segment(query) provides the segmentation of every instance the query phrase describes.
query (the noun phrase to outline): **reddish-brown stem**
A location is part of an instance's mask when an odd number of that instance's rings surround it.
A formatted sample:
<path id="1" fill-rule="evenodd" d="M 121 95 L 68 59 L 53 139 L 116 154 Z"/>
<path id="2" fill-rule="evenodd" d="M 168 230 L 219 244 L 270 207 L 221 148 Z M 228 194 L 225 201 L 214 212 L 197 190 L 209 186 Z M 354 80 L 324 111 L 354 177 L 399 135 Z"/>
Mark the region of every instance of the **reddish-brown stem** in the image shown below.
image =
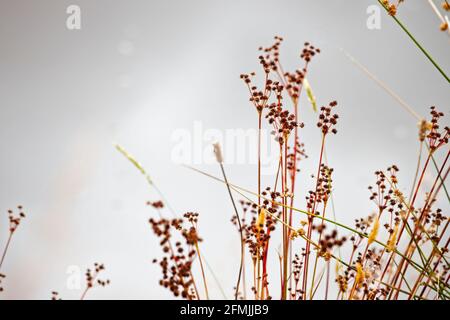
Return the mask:
<path id="1" fill-rule="evenodd" d="M 283 224 L 282 229 L 283 230 L 282 235 L 282 239 L 283 253 L 282 262 L 281 293 L 281 299 L 286 301 L 287 295 L 287 268 L 284 266 L 287 266 L 287 256 L 285 251 L 286 247 L 285 242 L 286 244 L 287 229 L 285 224 Z M 286 216 L 286 200 L 285 196 L 286 188 L 286 178 L 285 174 L 286 172 L 286 168 L 285 157 L 283 160 L 283 145 L 284 144 L 280 143 L 280 157 L 282 158 L 281 165 L 281 171 L 282 197 L 283 208 L 282 209 L 282 221 L 285 222 Z"/>
<path id="2" fill-rule="evenodd" d="M 416 224 L 415 225 L 411 238 L 404 255 L 406 257 L 411 258 L 414 253 L 415 249 L 412 245 L 417 234 L 420 229 L 420 227 L 425 216 L 425 213 L 428 209 L 429 204 L 430 204 L 433 193 L 438 181 L 441 176 L 442 172 L 445 167 L 450 155 L 450 151 L 448 151 L 445 159 L 440 169 L 426 200 L 420 215 Z M 392 283 L 392 286 L 395 287 L 397 282 L 399 278 L 399 273 L 403 268 L 403 274 L 406 274 L 407 269 L 409 265 L 408 261 L 403 257 L 400 264 Z M 401 288 L 402 282 L 402 278 L 397 288 Z M 398 289 L 395 296 L 398 297 L 400 291 Z M 432 154 L 431 151 L 427 161 L 431 158 Z M 411 213 L 411 206 L 409 211 Z"/>
<path id="3" fill-rule="evenodd" d="M 417 198 L 418 192 L 422 182 L 428 165 L 432 155 L 432 153 L 430 152 L 425 163 L 423 168 L 413 197 L 409 206 L 409 209 L 405 218 L 405 222 L 402 226 L 399 233 L 397 240 L 397 246 L 400 241 L 403 231 L 405 228 L 410 214 L 413 209 L 414 211 L 414 206 L 416 198 Z"/>
<path id="4" fill-rule="evenodd" d="M 424 270 L 423 270 L 417 278 L 417 280 L 414 285 L 408 298 L 408 300 L 411 300 L 414 296 L 423 278 L 424 274 Z M 434 258 L 435 254 L 435 250 L 433 249 L 427 261 L 427 263 L 424 269 L 425 269 L 429 267 L 431 264 Z M 446 225 L 439 238 L 440 241 L 444 235 L 449 223 L 448 219 Z M 435 268 L 437 268 L 438 264 L 442 258 L 441 254 L 435 264 Z M 449 237 L 445 246 L 446 247 L 449 245 L 450 239 Z M 431 278 L 428 278 L 427 283 L 427 285 L 430 279 Z M 433 274 L 435 270 L 436 269 L 433 269 Z M 435 244 L 438 245 L 438 243 Z"/>
<path id="5" fill-rule="evenodd" d="M 302 293 L 304 299 L 306 299 L 306 295 L 308 275 L 308 269 L 310 250 L 310 245 L 309 240 L 306 244 L 305 259 L 303 274 Z M 316 194 L 314 199 L 314 203 L 312 207 L 312 214 L 315 214 L 317 199 L 317 192 L 319 184 L 320 169 L 321 169 L 325 140 L 326 135 L 322 134 L 321 148 L 320 152 L 319 161 L 316 179 L 316 186 L 315 190 Z M 313 218 L 310 214 L 308 217 L 308 222 L 307 239 L 311 239 Z"/>
<path id="6" fill-rule="evenodd" d="M 0 263 L 0 271 L 1 269 L 1 268 L 5 259 L 7 252 L 11 242 L 12 237 L 14 232 L 11 232 L 11 230 L 7 241 L 7 242 L 3 251 L 2 256 Z"/>
<path id="7" fill-rule="evenodd" d="M 405 217 L 403 220 L 403 223 L 397 238 L 396 245 L 398 245 L 400 241 L 403 231 L 406 226 L 408 220 L 407 220 L 411 211 L 414 210 L 414 204 L 417 196 L 426 171 L 428 165 L 432 155 L 430 151 L 427 158 L 423 168 L 418 182 L 414 192 L 413 197 L 409 205 L 409 208 Z M 382 281 L 393 260 L 396 252 L 392 252 L 384 269 L 381 276 Z M 400 267 L 396 270 L 400 271 Z M 394 278 L 396 279 L 397 275 L 397 273 Z"/>

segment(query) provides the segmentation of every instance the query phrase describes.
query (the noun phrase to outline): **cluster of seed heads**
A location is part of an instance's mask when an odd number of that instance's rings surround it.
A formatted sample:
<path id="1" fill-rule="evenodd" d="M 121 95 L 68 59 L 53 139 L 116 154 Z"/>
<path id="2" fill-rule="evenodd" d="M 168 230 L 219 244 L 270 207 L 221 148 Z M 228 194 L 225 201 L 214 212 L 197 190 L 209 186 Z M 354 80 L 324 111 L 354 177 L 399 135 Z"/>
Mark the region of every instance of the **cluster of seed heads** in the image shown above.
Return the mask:
<path id="1" fill-rule="evenodd" d="M 281 214 L 278 207 L 275 202 L 280 193 L 271 192 L 269 187 L 260 194 L 265 197 L 269 195 L 273 200 L 271 201 L 264 199 L 261 206 L 262 210 L 260 211 L 255 203 L 241 200 L 240 203 L 245 216 L 241 221 L 242 225 L 245 245 L 246 244 L 253 259 L 264 256 L 264 250 L 270 238 L 270 233 L 274 231 L 276 227 L 276 220 L 271 216 L 278 216 Z M 237 226 L 237 217 L 234 215 L 231 222 Z"/>
<path id="2" fill-rule="evenodd" d="M 23 211 L 23 207 L 19 205 L 17 208 L 19 211 L 19 213 L 18 214 L 14 214 L 14 211 L 10 209 L 9 211 L 8 209 L 9 227 L 9 231 L 12 233 L 14 233 L 20 224 L 21 221 L 24 217 L 25 219 L 25 214 Z"/>
<path id="3" fill-rule="evenodd" d="M 444 115 L 444 113 L 439 111 L 432 105 L 430 113 L 431 117 L 430 124 L 431 122 L 431 128 L 428 133 L 426 137 L 427 137 L 430 148 L 433 151 L 437 150 L 440 147 L 448 143 L 450 135 L 450 129 L 447 125 L 442 132 L 439 132 L 440 127 L 439 125 L 439 121 Z"/>
<path id="4" fill-rule="evenodd" d="M 292 273 L 294 281 L 294 282 L 293 286 L 288 289 L 290 293 L 293 300 L 296 300 L 303 295 L 303 291 L 302 290 L 299 286 L 301 273 L 303 266 L 304 262 L 305 250 L 306 249 L 302 248 L 302 253 L 301 255 L 297 254 L 295 254 L 293 259 L 292 262 Z"/>
<path id="5" fill-rule="evenodd" d="M 87 288 L 93 288 L 94 286 L 98 286 L 105 287 L 105 286 L 110 284 L 110 280 L 108 279 L 104 280 L 99 278 L 100 273 L 104 271 L 106 269 L 105 268 L 104 264 L 96 263 L 94 263 L 94 269 L 88 268 L 86 271 L 85 275 Z"/>
<path id="6" fill-rule="evenodd" d="M 20 224 L 22 219 L 24 219 L 26 216 L 21 205 L 20 204 L 17 208 L 18 213 L 15 213 L 14 210 L 10 209 L 7 211 L 8 215 L 9 225 L 10 240 Z M 6 278 L 6 274 L 0 273 L 0 292 L 1 292 L 5 291 L 2 285 L 3 280 Z M 4 258 L 6 254 L 6 250 L 8 249 L 8 245 L 7 244 L 2 255 L 1 259 L 1 263 L 2 263 Z"/>
<path id="7" fill-rule="evenodd" d="M 338 237 L 338 233 L 336 229 L 332 230 L 331 233 L 323 235 L 326 225 L 322 224 L 314 228 L 316 228 L 320 236 L 318 251 L 319 256 L 323 257 L 327 260 L 329 260 L 334 249 L 342 247 L 347 240 L 347 237 L 343 236 L 344 237 Z"/>
<path id="8" fill-rule="evenodd" d="M 159 201 L 153 201 L 155 202 L 148 201 L 147 204 L 148 205 L 156 209 L 163 209 L 164 207 L 164 203 L 162 201 L 158 200 Z"/>
<path id="9" fill-rule="evenodd" d="M 397 9 L 400 3 L 404 1 L 403 0 L 399 0 L 397 3 L 397 4 L 392 3 L 388 0 L 382 0 L 383 5 L 385 6 L 389 14 L 389 15 L 394 16 L 397 14 Z"/>
<path id="10" fill-rule="evenodd" d="M 309 63 L 314 56 L 319 53 L 320 53 L 320 49 L 315 47 L 308 42 L 305 42 L 304 47 L 301 53 L 300 57 L 307 63 Z"/>
<path id="11" fill-rule="evenodd" d="M 317 126 L 321 129 L 323 134 L 325 135 L 331 130 L 332 133 L 336 135 L 337 131 L 334 127 L 337 123 L 338 118 L 339 118 L 338 114 L 332 112 L 335 107 L 337 106 L 337 102 L 335 101 L 331 101 L 328 106 L 322 106 L 320 109 L 319 122 L 318 120 Z"/>
<path id="12" fill-rule="evenodd" d="M 196 225 L 198 218 L 198 213 L 188 212 L 184 216 L 192 226 L 188 228 L 184 227 L 184 219 L 168 219 L 162 218 L 158 220 L 151 218 L 149 222 L 155 235 L 160 239 L 160 243 L 164 256 L 160 259 L 154 259 L 152 263 L 158 263 L 162 271 L 162 277 L 159 282 L 161 286 L 170 290 L 175 297 L 180 297 L 191 300 L 196 299 L 196 294 L 193 287 L 192 265 L 196 256 L 195 245 L 202 240 L 198 235 L 196 228 L 192 225 Z"/>

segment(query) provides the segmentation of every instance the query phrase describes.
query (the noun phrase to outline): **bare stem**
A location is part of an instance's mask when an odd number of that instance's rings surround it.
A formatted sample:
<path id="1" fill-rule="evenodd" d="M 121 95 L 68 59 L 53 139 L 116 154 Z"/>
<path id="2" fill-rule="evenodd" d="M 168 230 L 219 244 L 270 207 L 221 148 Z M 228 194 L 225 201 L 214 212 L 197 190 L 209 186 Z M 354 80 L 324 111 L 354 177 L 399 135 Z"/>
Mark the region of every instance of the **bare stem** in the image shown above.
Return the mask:
<path id="1" fill-rule="evenodd" d="M 1 269 L 1 268 L 5 259 L 8 249 L 10 245 L 13 234 L 13 232 L 10 232 L 7 242 L 3 251 L 2 256 L 0 263 L 0 271 Z"/>
<path id="2" fill-rule="evenodd" d="M 241 254 L 239 272 L 236 287 L 235 296 L 235 300 L 239 299 L 238 298 L 240 282 L 241 280 L 244 262 L 244 239 L 241 221 L 240 216 L 235 203 L 227 178 L 224 168 L 223 163 L 219 162 L 221 169 L 230 198 L 236 215 L 238 221 L 238 225 L 240 233 L 241 247 Z"/>
<path id="3" fill-rule="evenodd" d="M 403 30 L 409 37 L 413 42 L 422 52 L 434 66 L 449 83 L 450 83 L 450 79 L 449 78 L 446 74 L 430 55 L 419 43 L 406 27 L 396 16 L 392 15 L 391 16 L 395 21 Z M 381 0 L 377 0 L 382 7 L 388 12 L 388 8 L 383 4 Z"/>

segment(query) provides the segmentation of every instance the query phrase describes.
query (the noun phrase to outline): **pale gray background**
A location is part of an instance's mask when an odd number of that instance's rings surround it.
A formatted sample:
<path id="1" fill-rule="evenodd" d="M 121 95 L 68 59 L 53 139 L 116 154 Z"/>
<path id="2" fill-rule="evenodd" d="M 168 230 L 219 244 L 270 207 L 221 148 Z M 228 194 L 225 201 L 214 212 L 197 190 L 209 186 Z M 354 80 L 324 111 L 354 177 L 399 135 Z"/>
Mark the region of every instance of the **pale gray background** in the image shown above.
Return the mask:
<path id="1" fill-rule="evenodd" d="M 383 13 L 381 30 L 366 29 L 366 8 L 376 0 L 284 1 L 146 1 L 66 0 L 50 1 L 0 0 L 0 231 L 0 247 L 5 244 L 7 223 L 6 210 L 21 203 L 29 215 L 16 234 L 2 271 L 7 275 L 3 297 L 48 299 L 52 290 L 59 290 L 63 298 L 79 298 L 80 292 L 66 289 L 66 270 L 69 265 L 78 265 L 83 269 L 96 261 L 105 262 L 112 286 L 92 291 L 87 298 L 169 298 L 170 294 L 158 286 L 159 269 L 149 262 L 160 253 L 146 220 L 153 214 L 144 202 L 157 199 L 137 171 L 114 150 L 111 143 L 120 142 L 142 162 L 177 210 L 201 212 L 200 232 L 207 241 L 202 248 L 230 296 L 238 265 L 238 237 L 229 221 L 232 211 L 224 186 L 171 163 L 171 132 L 182 127 L 191 131 L 194 121 L 202 121 L 204 128 L 253 128 L 257 118 L 238 74 L 259 69 L 257 47 L 272 44 L 272 37 L 277 34 L 285 37 L 282 54 L 286 70 L 297 67 L 299 50 L 307 39 L 324 50 L 311 66 L 310 82 L 320 103 L 339 100 L 339 134 L 330 139 L 328 158 L 335 171 L 335 195 L 338 218 L 345 222 L 370 214 L 373 209 L 368 199 L 367 185 L 373 182 L 373 171 L 395 163 L 401 168 L 400 179 L 407 192 L 413 176 L 418 147 L 416 120 L 340 53 L 339 48 L 344 48 L 382 79 L 423 116 L 431 104 L 449 113 L 449 86 L 392 20 Z M 413 33 L 449 74 L 449 36 L 437 30 L 439 22 L 425 0 L 409 0 L 398 13 Z M 302 131 L 310 158 L 304 165 L 297 205 L 304 208 L 304 190 L 311 187 L 309 176 L 315 169 L 320 136 L 314 127 L 316 116 L 303 99 L 304 120 L 308 126 Z M 229 178 L 237 184 L 255 189 L 256 167 L 248 165 L 228 165 Z M 66 30 L 66 7 L 71 4 L 82 6 L 82 31 Z M 198 166 L 211 173 L 220 174 L 216 165 Z M 212 297 L 221 297 L 212 283 Z"/>

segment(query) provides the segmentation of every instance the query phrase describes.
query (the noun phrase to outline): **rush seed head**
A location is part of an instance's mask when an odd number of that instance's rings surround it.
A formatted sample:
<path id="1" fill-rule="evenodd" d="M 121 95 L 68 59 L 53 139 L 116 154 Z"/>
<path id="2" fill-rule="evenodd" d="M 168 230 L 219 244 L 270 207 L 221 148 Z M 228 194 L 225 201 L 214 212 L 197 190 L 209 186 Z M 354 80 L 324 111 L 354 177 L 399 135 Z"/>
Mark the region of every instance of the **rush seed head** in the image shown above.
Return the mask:
<path id="1" fill-rule="evenodd" d="M 216 159 L 218 163 L 223 163 L 223 156 L 220 144 L 221 143 L 217 142 L 213 144 L 214 152 Z"/>
<path id="2" fill-rule="evenodd" d="M 334 134 L 336 134 L 338 129 L 334 128 L 337 123 L 338 118 L 339 118 L 338 114 L 334 113 L 333 111 L 336 106 L 337 106 L 337 102 L 335 101 L 331 101 L 328 106 L 322 106 L 320 109 L 319 122 L 318 120 L 317 126 L 321 129 L 323 134 L 325 135 L 329 133 L 330 131 Z"/>

